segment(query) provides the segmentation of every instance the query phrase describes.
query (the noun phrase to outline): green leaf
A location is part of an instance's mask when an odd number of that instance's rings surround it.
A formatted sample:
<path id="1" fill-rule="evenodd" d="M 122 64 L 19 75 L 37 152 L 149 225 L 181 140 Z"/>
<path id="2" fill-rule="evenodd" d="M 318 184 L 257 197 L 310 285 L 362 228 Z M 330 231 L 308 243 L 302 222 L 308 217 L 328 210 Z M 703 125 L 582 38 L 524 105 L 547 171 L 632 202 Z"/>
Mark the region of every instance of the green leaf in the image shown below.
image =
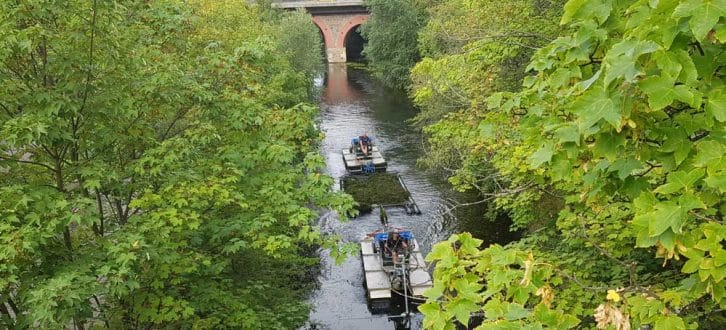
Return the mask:
<path id="1" fill-rule="evenodd" d="M 585 131 L 602 119 L 604 119 L 614 127 L 619 128 L 620 114 L 613 99 L 603 87 L 594 88 L 586 92 L 575 100 L 571 106 L 574 112 L 578 114 L 578 121 L 580 132 Z"/>
<path id="2" fill-rule="evenodd" d="M 445 289 L 446 289 L 445 285 L 441 282 L 435 282 L 433 286 L 424 292 L 424 296 L 430 299 L 431 300 L 436 300 L 443 295 Z"/>
<path id="3" fill-rule="evenodd" d="M 485 304 L 483 308 L 486 318 L 490 320 L 495 320 L 504 316 L 506 306 L 504 306 L 502 302 L 497 299 L 491 299 Z"/>
<path id="4" fill-rule="evenodd" d="M 680 101 L 696 109 L 700 108 L 702 101 L 702 95 L 698 92 L 694 92 L 689 86 L 683 85 L 676 85 L 673 90 L 676 100 Z"/>
<path id="5" fill-rule="evenodd" d="M 494 139 L 496 136 L 495 130 L 494 126 L 483 121 L 481 122 L 479 126 L 479 133 L 482 138 L 487 139 Z"/>
<path id="6" fill-rule="evenodd" d="M 543 323 L 546 326 L 551 327 L 555 327 L 559 322 L 559 317 L 560 317 L 557 313 L 550 310 L 543 304 L 539 304 L 534 307 L 534 313 L 533 315 L 536 320 Z"/>
<path id="7" fill-rule="evenodd" d="M 469 319 L 471 314 L 479 311 L 480 309 L 478 305 L 471 300 L 458 298 L 454 299 L 446 305 L 446 309 L 449 313 L 453 314 L 456 319 L 460 322 L 466 326 L 468 326 Z"/>
<path id="8" fill-rule="evenodd" d="M 657 237 L 670 228 L 675 233 L 680 234 L 684 222 L 683 215 L 683 209 L 677 204 L 670 202 L 666 202 L 662 203 L 658 203 L 655 207 L 655 211 L 651 212 L 643 217 L 648 220 L 649 225 L 648 230 L 648 235 L 651 237 Z"/>
<path id="9" fill-rule="evenodd" d="M 700 256 L 691 256 L 684 264 L 682 271 L 683 273 L 690 274 L 694 273 L 699 270 L 699 268 L 700 264 L 704 257 Z"/>
<path id="10" fill-rule="evenodd" d="M 618 157 L 618 152 L 621 147 L 625 145 L 626 142 L 623 135 L 612 132 L 607 132 L 609 133 L 602 134 L 598 137 L 593 154 L 599 157 L 604 157 L 611 161 L 615 161 Z"/>
<path id="11" fill-rule="evenodd" d="M 638 196 L 634 201 L 634 205 L 638 211 L 645 212 L 651 211 L 658 202 L 658 200 L 653 193 L 649 191 L 645 191 Z"/>
<path id="12" fill-rule="evenodd" d="M 630 158 L 625 160 L 621 159 L 618 160 L 608 167 L 610 171 L 617 171 L 619 179 L 623 180 L 632 174 L 632 172 L 642 167 L 642 163 L 635 159 Z"/>
<path id="13" fill-rule="evenodd" d="M 708 95 L 708 100 L 705 107 L 706 111 L 714 117 L 717 121 L 722 122 L 726 121 L 726 87 L 722 86 L 710 91 Z"/>
<path id="14" fill-rule="evenodd" d="M 479 278 L 475 276 L 469 276 L 468 278 L 464 278 L 456 279 L 453 285 L 457 292 L 459 296 L 464 299 L 476 300 L 477 293 L 480 292 L 483 286 L 478 283 Z"/>
<path id="15" fill-rule="evenodd" d="M 450 242 L 444 241 L 434 245 L 430 253 L 426 257 L 426 261 L 431 262 L 436 261 L 441 264 L 442 267 L 450 267 L 454 265 L 457 260 L 456 255 L 452 247 Z"/>
<path id="16" fill-rule="evenodd" d="M 717 24 L 717 25 L 715 28 L 716 32 L 716 36 L 719 41 L 723 44 L 724 43 L 726 43 L 726 24 Z"/>
<path id="17" fill-rule="evenodd" d="M 441 311 L 438 305 L 434 302 L 427 302 L 419 306 L 418 305 L 418 309 L 425 317 L 425 324 L 427 328 L 436 329 L 444 329 L 447 322 L 449 318 L 446 314 Z"/>
<path id="18" fill-rule="evenodd" d="M 555 132 L 555 137 L 557 137 L 559 143 L 574 142 L 579 146 L 580 144 L 580 134 L 577 127 L 573 125 L 568 125 L 558 128 Z"/>
<path id="19" fill-rule="evenodd" d="M 543 164 L 548 163 L 551 159 L 553 155 L 554 151 L 554 147 L 551 143 L 547 143 L 542 146 L 535 152 L 529 157 L 530 163 L 531 168 L 537 168 Z"/>
<path id="20" fill-rule="evenodd" d="M 583 91 L 587 90 L 588 89 L 598 80 L 602 73 L 602 70 L 599 70 L 589 78 L 588 79 L 583 81 L 579 84 L 579 88 Z"/>
<path id="21" fill-rule="evenodd" d="M 673 52 L 664 50 L 659 50 L 653 54 L 653 58 L 654 58 L 659 68 L 670 77 L 678 77 L 682 69 L 679 59 Z"/>
<path id="22" fill-rule="evenodd" d="M 708 33 L 716 24 L 719 20 L 720 17 L 726 16 L 726 0 L 683 0 L 674 11 L 673 16 L 678 18 L 690 16 L 689 24 L 695 38 L 699 41 L 703 41 Z"/>
<path id="23" fill-rule="evenodd" d="M 525 318 L 529 316 L 532 313 L 526 309 L 522 305 L 515 303 L 507 303 L 507 309 L 504 318 L 508 320 L 517 320 Z"/>
<path id="24" fill-rule="evenodd" d="M 695 164 L 700 167 L 704 167 L 716 169 L 726 167 L 726 157 L 723 156 L 726 154 L 726 147 L 724 144 L 711 140 L 700 142 L 697 147 L 698 151 L 695 160 Z"/>
<path id="25" fill-rule="evenodd" d="M 677 192 L 681 190 L 688 190 L 693 189 L 693 185 L 702 177 L 706 174 L 704 169 L 694 169 L 687 173 L 685 171 L 681 171 L 671 172 L 668 176 L 667 183 L 658 187 L 655 192 L 663 194 L 671 194 Z"/>
<path id="26" fill-rule="evenodd" d="M 665 248 L 671 251 L 675 248 L 675 235 L 671 230 L 667 230 L 659 236 L 658 239 Z"/>
<path id="27" fill-rule="evenodd" d="M 688 138 L 686 134 L 680 129 L 675 129 L 667 138 L 667 139 L 663 145 L 662 151 L 667 152 L 673 152 L 676 165 L 680 164 L 687 158 L 690 153 L 692 149 L 693 144 Z"/>
<path id="28" fill-rule="evenodd" d="M 569 0 L 564 7 L 564 12 L 559 24 L 565 24 L 569 23 L 575 19 L 582 20 L 591 18 L 597 20 L 598 23 L 602 24 L 609 18 L 612 7 L 612 0 Z"/>
<path id="29" fill-rule="evenodd" d="M 610 50 L 603 61 L 603 65 L 607 68 L 604 81 L 606 87 L 613 81 L 622 77 L 627 82 L 633 82 L 638 75 L 642 72 L 636 67 L 636 62 L 641 55 L 651 53 L 657 50 L 659 46 L 654 42 L 647 40 L 629 40 L 624 40 L 612 46 Z"/>
<path id="30" fill-rule="evenodd" d="M 499 107 L 501 103 L 503 97 L 503 93 L 495 93 L 488 97 L 486 101 L 487 103 L 487 107 L 491 109 L 495 109 Z"/>
<path id="31" fill-rule="evenodd" d="M 717 175 L 708 176 L 704 181 L 707 185 L 713 188 L 719 189 L 722 193 L 726 191 L 726 174 L 719 174 Z"/>
<path id="32" fill-rule="evenodd" d="M 697 81 L 698 77 L 698 72 L 695 65 L 693 60 L 687 51 L 683 49 L 671 49 L 669 53 L 675 58 L 682 67 L 681 73 L 677 77 L 677 81 L 685 84 L 692 85 Z"/>
<path id="33" fill-rule="evenodd" d="M 655 323 L 655 330 L 685 330 L 686 328 L 684 323 L 682 319 L 676 316 L 667 315 L 669 316 L 662 316 L 658 318 Z"/>
<path id="34" fill-rule="evenodd" d="M 573 171 L 572 165 L 570 161 L 561 155 L 555 155 L 552 159 L 550 168 L 551 172 L 551 176 L 553 181 L 560 181 L 564 179 L 568 179 L 572 175 Z"/>
<path id="35" fill-rule="evenodd" d="M 83 182 L 83 184 L 85 189 L 97 189 L 101 187 L 100 180 L 96 179 L 88 179 Z"/>
<path id="36" fill-rule="evenodd" d="M 689 211 L 695 209 L 705 209 L 706 207 L 705 203 L 699 198 L 695 195 L 691 193 L 685 193 L 678 198 L 678 203 L 680 207 L 681 207 L 683 211 Z"/>
<path id="37" fill-rule="evenodd" d="M 474 238 L 470 233 L 461 233 L 458 238 L 458 250 L 462 253 L 469 254 L 473 254 L 477 253 L 479 248 L 483 241 L 479 239 Z"/>
<path id="38" fill-rule="evenodd" d="M 580 9 L 586 2 L 586 0 L 570 0 L 565 3 L 564 7 L 564 11 L 561 19 L 560 24 L 566 24 L 571 22 L 576 15 Z"/>
<path id="39" fill-rule="evenodd" d="M 671 104 L 676 99 L 676 92 L 674 88 L 675 79 L 662 72 L 662 74 L 658 76 L 651 76 L 642 80 L 639 84 L 640 88 L 648 95 L 648 103 L 653 110 L 660 110 Z"/>

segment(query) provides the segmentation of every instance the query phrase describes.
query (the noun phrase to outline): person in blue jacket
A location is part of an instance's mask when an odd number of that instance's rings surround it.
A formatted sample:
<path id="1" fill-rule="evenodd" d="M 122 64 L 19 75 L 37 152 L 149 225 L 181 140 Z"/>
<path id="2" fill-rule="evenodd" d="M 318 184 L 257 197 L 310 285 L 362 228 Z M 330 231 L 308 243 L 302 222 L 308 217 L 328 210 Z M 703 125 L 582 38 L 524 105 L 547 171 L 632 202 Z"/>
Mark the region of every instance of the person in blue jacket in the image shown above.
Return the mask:
<path id="1" fill-rule="evenodd" d="M 398 253 L 405 253 L 408 248 L 408 245 L 403 237 L 400 236 L 398 232 L 392 232 L 388 234 L 388 238 L 385 243 L 384 247 L 386 251 L 391 254 L 393 263 L 398 265 Z"/>
<path id="2" fill-rule="evenodd" d="M 359 137 L 358 141 L 361 152 L 365 155 L 367 155 L 370 150 L 371 143 L 371 139 L 368 137 L 367 133 L 363 133 L 363 135 L 359 136 Z"/>

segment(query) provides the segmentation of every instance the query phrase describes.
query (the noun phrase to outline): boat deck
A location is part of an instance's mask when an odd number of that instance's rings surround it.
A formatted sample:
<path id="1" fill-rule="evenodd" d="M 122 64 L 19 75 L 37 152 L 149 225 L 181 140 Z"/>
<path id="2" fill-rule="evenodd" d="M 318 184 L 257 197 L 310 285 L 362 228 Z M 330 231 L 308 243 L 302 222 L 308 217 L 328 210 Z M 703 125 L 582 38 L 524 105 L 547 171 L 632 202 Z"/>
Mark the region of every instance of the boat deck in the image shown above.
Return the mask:
<path id="1" fill-rule="evenodd" d="M 347 171 L 352 174 L 360 174 L 364 173 L 364 165 L 373 165 L 374 171 L 377 172 L 386 172 L 387 164 L 377 146 L 372 146 L 369 155 L 363 155 L 354 151 L 353 152 L 348 148 L 342 150 L 343 160 Z"/>
<path id="2" fill-rule="evenodd" d="M 385 299 L 390 299 L 392 294 L 390 279 L 388 274 L 392 269 L 392 267 L 384 267 L 379 253 L 375 253 L 373 247 L 374 238 L 368 237 L 361 242 L 361 252 L 365 274 L 368 297 L 370 300 Z M 414 248 L 411 252 L 411 256 L 409 263 L 409 279 L 412 292 L 412 296 L 423 298 L 423 292 L 432 287 L 433 284 L 430 275 L 427 270 L 424 258 L 415 239 L 413 239 Z"/>

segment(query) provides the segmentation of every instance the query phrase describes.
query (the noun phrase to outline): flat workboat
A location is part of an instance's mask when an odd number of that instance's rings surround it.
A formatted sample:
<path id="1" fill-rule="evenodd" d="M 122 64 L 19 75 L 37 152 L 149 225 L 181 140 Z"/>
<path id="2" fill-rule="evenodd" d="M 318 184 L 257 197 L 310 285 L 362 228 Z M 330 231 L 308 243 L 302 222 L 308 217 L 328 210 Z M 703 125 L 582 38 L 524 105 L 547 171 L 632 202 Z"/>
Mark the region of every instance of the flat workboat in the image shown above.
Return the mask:
<path id="1" fill-rule="evenodd" d="M 357 137 L 351 141 L 351 146 L 342 150 L 342 155 L 346 170 L 350 174 L 364 174 L 378 172 L 385 172 L 387 168 L 387 162 L 383 157 L 378 147 L 372 144 L 367 154 L 364 154 L 359 147 Z"/>
<path id="2" fill-rule="evenodd" d="M 426 263 L 412 232 L 396 228 L 392 230 L 377 232 L 366 235 L 360 242 L 361 255 L 365 276 L 366 293 L 369 307 L 374 313 L 387 312 L 391 307 L 392 298 L 403 296 L 407 303 L 421 303 L 426 299 L 423 295 L 424 291 L 434 286 L 431 277 L 427 270 Z M 408 247 L 405 251 L 398 253 L 398 263 L 394 264 L 392 257 L 385 247 L 387 241 L 393 232 L 397 232 L 402 239 L 407 243 Z"/>

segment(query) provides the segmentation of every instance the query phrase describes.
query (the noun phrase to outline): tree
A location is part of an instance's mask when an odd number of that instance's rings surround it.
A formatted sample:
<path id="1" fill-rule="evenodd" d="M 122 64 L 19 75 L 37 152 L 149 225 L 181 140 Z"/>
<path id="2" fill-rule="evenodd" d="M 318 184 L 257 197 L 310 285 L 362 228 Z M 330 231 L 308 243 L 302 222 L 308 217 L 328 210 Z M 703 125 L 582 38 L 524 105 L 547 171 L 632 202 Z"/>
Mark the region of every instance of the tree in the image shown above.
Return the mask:
<path id="1" fill-rule="evenodd" d="M 366 4 L 370 11 L 370 18 L 361 28 L 361 33 L 367 40 L 363 53 L 369 62 L 374 74 L 387 86 L 397 88 L 405 88 L 409 83 L 409 73 L 411 68 L 420 58 L 417 45 L 417 36 L 420 29 L 425 25 L 426 17 L 425 12 L 409 0 L 368 0 Z"/>
<path id="2" fill-rule="evenodd" d="M 521 218 L 550 218 L 557 213 L 546 209 L 561 204 L 561 200 L 532 189 L 528 180 L 511 182 L 520 178 L 506 175 L 515 165 L 502 170 L 495 168 L 490 160 L 491 153 L 482 149 L 486 144 L 481 142 L 480 135 L 506 144 L 511 138 L 504 135 L 515 134 L 506 118 L 502 118 L 501 125 L 488 121 L 481 121 L 481 114 L 486 111 L 488 97 L 497 92 L 520 90 L 527 63 L 536 49 L 545 45 L 563 31 L 556 23 L 562 10 L 561 1 L 528 1 L 478 2 L 453 0 L 436 2 L 429 10 L 431 18 L 420 33 L 419 46 L 425 56 L 412 70 L 412 99 L 420 110 L 414 121 L 416 125 L 425 129 L 430 149 L 420 163 L 428 169 L 449 177 L 449 181 L 459 190 L 473 190 L 486 199 L 496 200 L 500 206 L 515 205 L 508 210 L 518 224 Z M 488 214 L 496 214 L 495 203 L 488 203 Z M 542 201 L 533 205 L 525 202 L 536 197 Z"/>
<path id="3" fill-rule="evenodd" d="M 324 60 L 323 55 L 325 53 L 323 42 L 318 29 L 312 21 L 312 17 L 303 10 L 292 12 L 285 12 L 278 24 L 280 28 L 279 37 L 279 48 L 280 52 L 286 54 L 293 69 L 297 72 L 303 73 L 307 81 L 312 85 L 314 76 L 322 72 Z"/>
<path id="4" fill-rule="evenodd" d="M 419 48 L 424 58 L 412 70 L 413 99 L 422 112 L 416 116 L 416 123 L 420 126 L 429 125 L 440 120 L 447 114 L 458 110 L 483 108 L 483 101 L 495 91 L 519 91 L 525 72 L 524 68 L 535 50 L 543 46 L 556 37 L 560 31 L 556 21 L 561 12 L 562 1 L 530 1 L 518 0 L 491 2 L 479 1 L 451 0 L 439 2 L 428 8 L 430 18 L 419 34 Z"/>
<path id="5" fill-rule="evenodd" d="M 725 3 L 721 1 L 622 1 L 570 0 L 565 6 L 562 21 L 571 31 L 539 50 L 531 61 L 522 92 L 501 92 L 488 97 L 482 109 L 451 115 L 430 129 L 435 138 L 450 136 L 449 129 L 458 123 L 471 133 L 461 138 L 476 148 L 462 158 L 466 167 L 486 159 L 507 179 L 510 187 L 524 187 L 537 193 L 498 198 L 498 205 L 511 211 L 517 223 L 525 228 L 539 219 L 517 213 L 536 202 L 541 194 L 560 195 L 564 202 L 555 222 L 538 223 L 539 230 L 508 246 L 480 248 L 481 242 L 463 233 L 435 246 L 427 259 L 437 262 L 434 289 L 429 292 L 429 302 L 420 308 L 426 316 L 425 325 L 435 328 L 449 328 L 455 320 L 466 323 L 471 312 L 484 310 L 484 328 L 525 327 L 571 327 L 579 322 L 600 328 L 628 329 L 649 325 L 657 329 L 683 329 L 705 324 L 726 306 L 724 242 L 724 145 L 723 56 Z"/>
<path id="6" fill-rule="evenodd" d="M 253 328 L 266 324 L 273 328 L 296 328 L 306 319 L 305 286 L 296 285 L 315 259 L 304 257 L 314 244 L 333 245 L 333 238 L 323 238 L 313 225 L 317 207 L 349 210 L 352 201 L 330 191 L 333 180 L 321 173 L 324 161 L 314 148 L 320 136 L 312 124 L 318 109 L 304 104 L 309 89 L 305 76 L 295 72 L 287 57 L 279 54 L 275 22 L 264 20 L 258 9 L 237 1 L 26 1 L 0 1 L 0 136 L 0 307 L 0 319 L 5 326 L 53 328 L 96 325 L 111 327 L 224 327 Z M 253 264 L 258 273 L 245 272 Z"/>

